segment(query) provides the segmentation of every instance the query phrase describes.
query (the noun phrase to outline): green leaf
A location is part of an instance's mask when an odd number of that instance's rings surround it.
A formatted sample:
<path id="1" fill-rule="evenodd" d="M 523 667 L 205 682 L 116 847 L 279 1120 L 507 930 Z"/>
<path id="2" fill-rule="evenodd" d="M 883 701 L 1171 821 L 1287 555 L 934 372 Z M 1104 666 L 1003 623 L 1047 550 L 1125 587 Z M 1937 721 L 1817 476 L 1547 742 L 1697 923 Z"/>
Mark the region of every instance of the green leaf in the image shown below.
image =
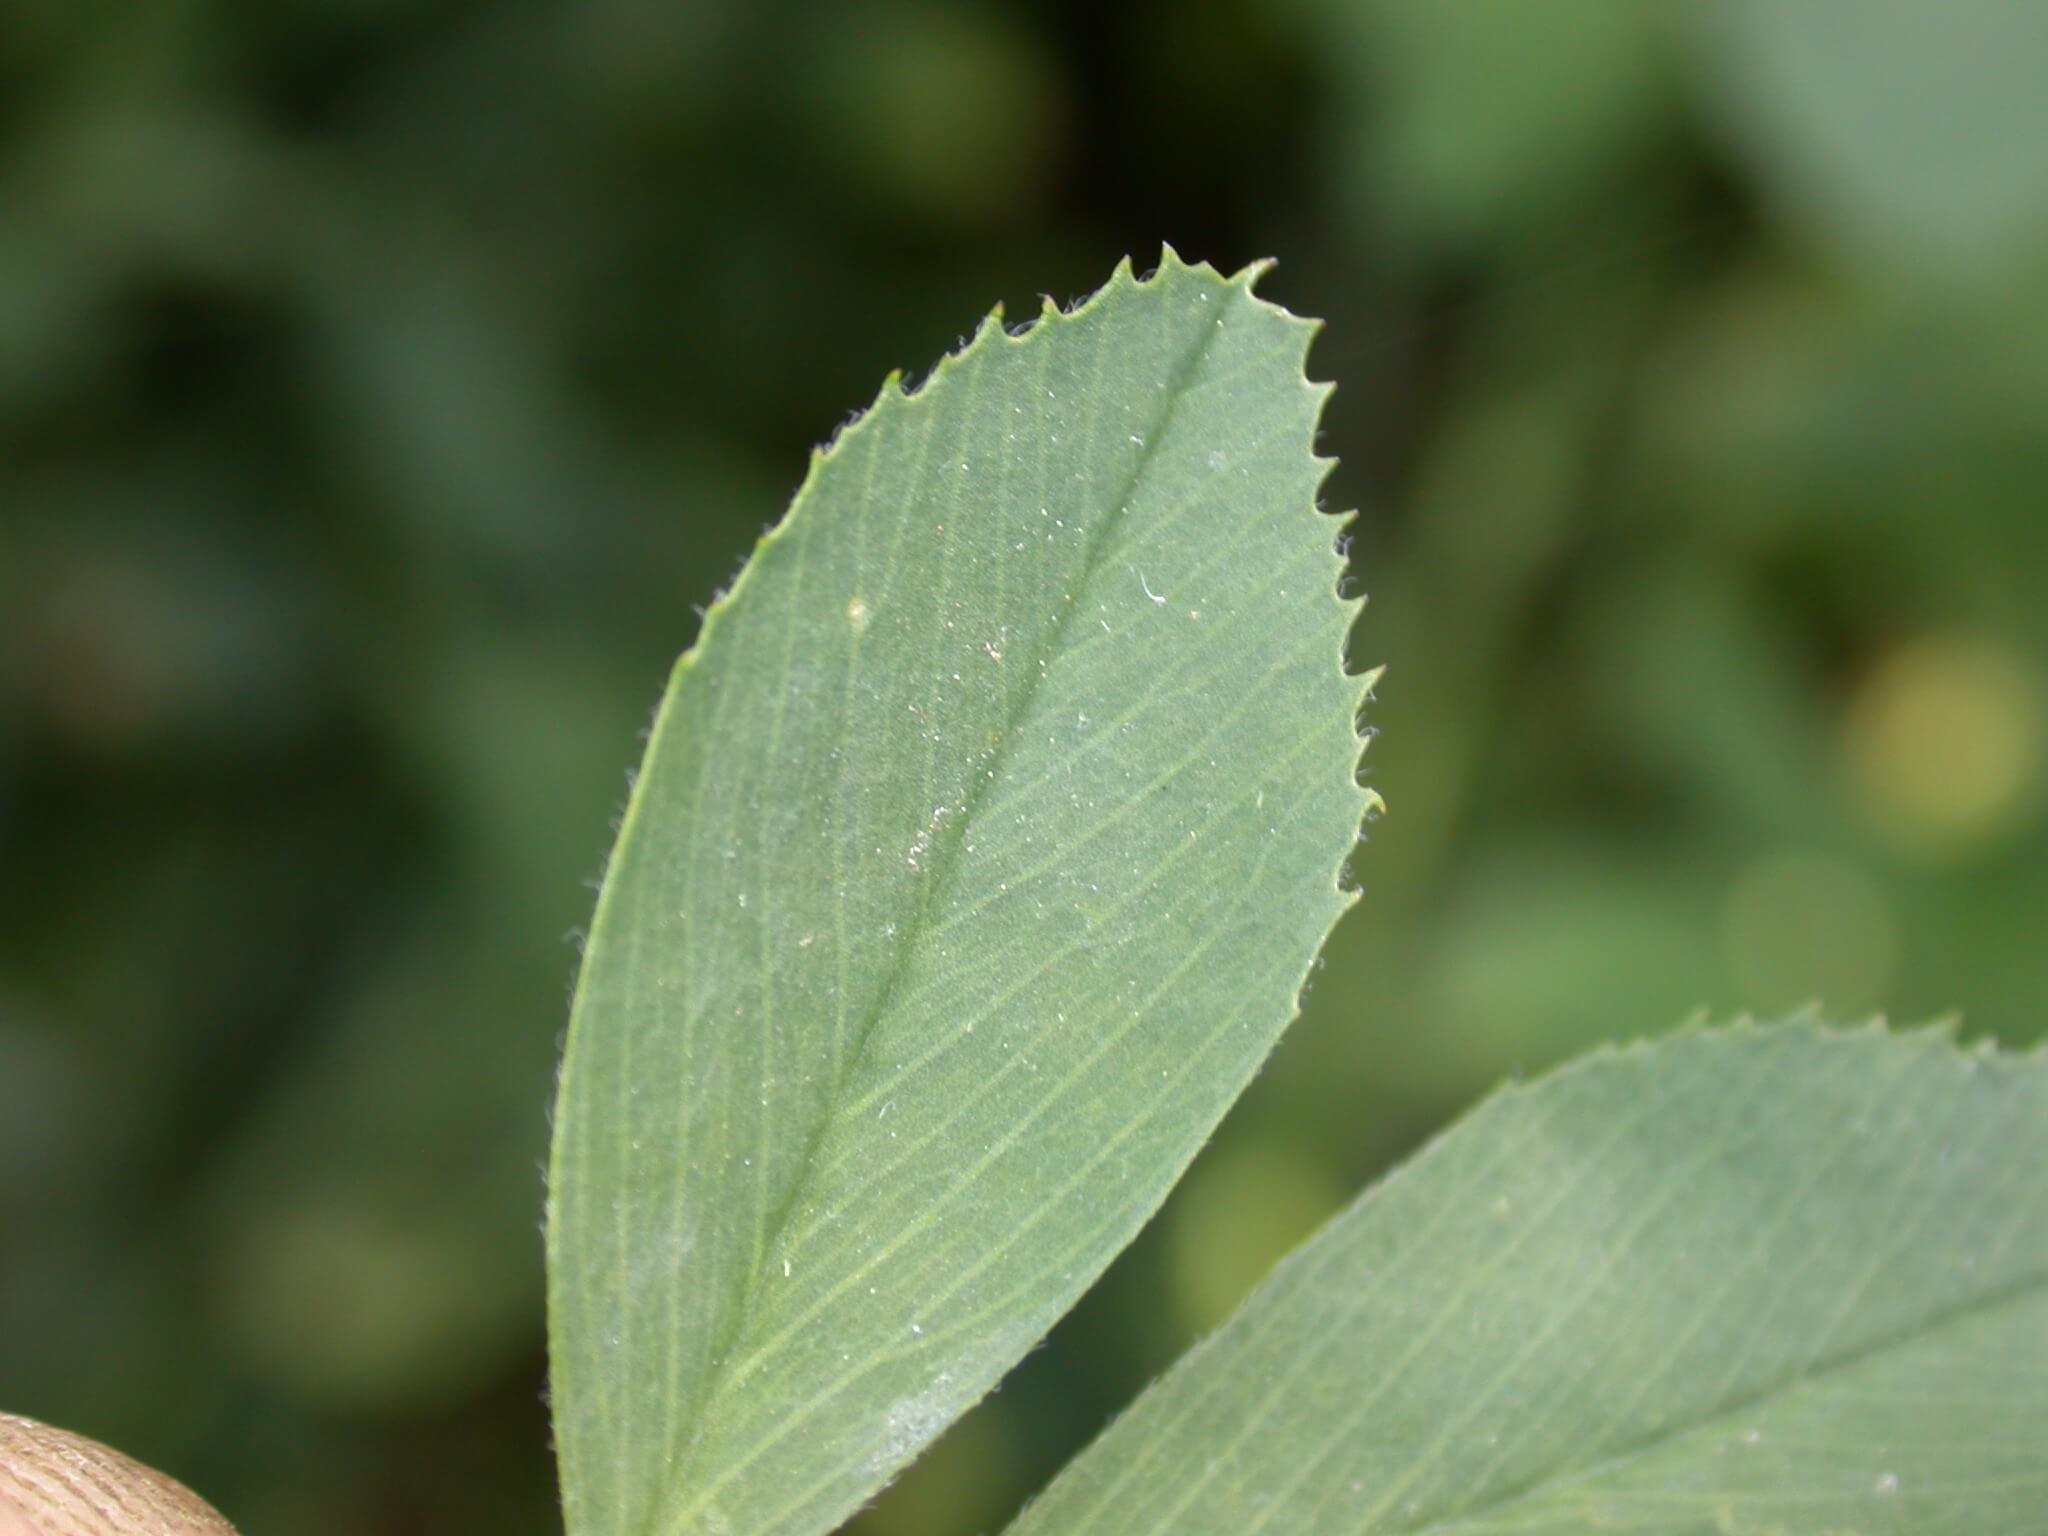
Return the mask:
<path id="1" fill-rule="evenodd" d="M 1538 1084 L 1497 1095 L 1288 1259 L 1227 1326 L 1190 1355 L 1076 1462 L 1013 1528 L 1013 1536 L 1412 1532 L 1576 1536 L 1581 1532 L 2039 1536 L 2048 1522 L 2048 1058 L 1958 1052 L 1943 1034 L 1834 1033 L 1805 1023 L 1695 1035 L 1591 1058 Z"/>
<path id="2" fill-rule="evenodd" d="M 559 1096 L 549 1236 L 554 1404 L 571 1536 L 798 1535 L 835 1524 L 980 1396 L 1045 1332 L 1152 1211 L 1289 1020 L 1316 949 L 1349 899 L 1337 882 L 1362 817 L 1353 716 L 1363 687 L 1339 662 L 1349 619 L 1311 443 L 1324 390 L 1301 373 L 1313 327 L 1254 297 L 1255 269 L 1228 280 L 1168 257 L 1142 284 L 1124 266 L 1092 301 L 1014 337 L 994 317 L 915 394 L 895 386 L 836 440 L 683 659 L 661 710 L 602 893 L 577 994 Z"/>

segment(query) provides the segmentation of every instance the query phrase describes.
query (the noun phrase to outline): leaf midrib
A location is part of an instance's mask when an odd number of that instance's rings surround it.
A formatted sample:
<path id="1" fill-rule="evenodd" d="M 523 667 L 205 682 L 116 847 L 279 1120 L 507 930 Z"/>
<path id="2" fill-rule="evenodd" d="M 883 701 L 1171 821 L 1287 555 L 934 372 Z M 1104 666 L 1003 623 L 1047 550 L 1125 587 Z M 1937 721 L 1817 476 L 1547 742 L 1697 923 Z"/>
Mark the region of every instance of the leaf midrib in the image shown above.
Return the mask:
<path id="1" fill-rule="evenodd" d="M 1702 1415 L 1675 1424 L 1622 1449 L 1579 1466 L 1550 1471 L 1487 1498 L 1406 1529 L 1405 1536 L 1455 1536 L 1459 1529 L 1573 1483 L 1591 1482 L 1731 1420 L 1738 1419 L 1897 1350 L 1920 1344 L 1948 1329 L 2048 1294 L 2048 1270 L 2039 1270 L 1952 1307 L 1940 1309 L 1918 1323 L 1898 1329 L 1810 1366 Z"/>
<path id="2" fill-rule="evenodd" d="M 956 874 L 958 852 L 980 812 L 988 787 L 1000 781 L 1022 722 L 1034 707 L 1052 670 L 1042 664 L 1057 654 L 1081 605 L 1078 596 L 1099 571 L 1129 513 L 1131 503 L 1224 324 L 1221 315 L 1205 327 L 1166 387 L 1164 404 L 1150 424 L 1112 506 L 1091 531 L 1068 598 L 1031 657 L 1024 684 L 1007 713 L 987 773 L 971 782 L 960 816 L 949 818 L 931 855 L 929 878 L 924 882 L 915 921 L 904 925 L 876 1000 L 856 1032 L 844 1069 L 835 1076 L 834 1094 L 856 1077 L 880 1022 L 893 1005 L 938 891 L 950 886 Z M 796 1175 L 765 1229 L 757 1266 L 728 1327 L 722 1331 L 696 1410 L 696 1422 L 680 1456 L 677 1482 L 686 1483 L 697 1462 L 713 1407 L 731 1384 L 729 1363 L 757 1313 L 767 1261 L 811 1191 L 824 1138 L 837 1116 L 829 1103 L 809 1132 Z M 656 1525 L 670 1536 L 679 1536 L 723 1486 L 714 1482 L 679 1508 L 674 1518 Z M 1232 283 L 1225 290 L 1241 301 L 1244 290 Z"/>

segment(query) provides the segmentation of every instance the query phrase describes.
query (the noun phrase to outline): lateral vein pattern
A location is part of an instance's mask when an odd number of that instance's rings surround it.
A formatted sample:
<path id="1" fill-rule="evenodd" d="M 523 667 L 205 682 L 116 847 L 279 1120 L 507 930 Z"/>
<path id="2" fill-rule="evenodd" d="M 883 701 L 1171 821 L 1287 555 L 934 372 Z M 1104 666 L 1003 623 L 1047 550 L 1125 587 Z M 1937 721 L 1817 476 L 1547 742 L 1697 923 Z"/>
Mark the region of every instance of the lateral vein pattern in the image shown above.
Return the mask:
<path id="1" fill-rule="evenodd" d="M 1583 1531 L 1750 1536 L 2048 1536 L 2048 1071 L 2048 1058 L 1958 1051 L 1941 1032 L 1834 1031 L 1804 1022 L 1706 1033 L 1605 1055 L 1495 1097 L 1284 1262 L 1229 1323 L 1153 1388 L 1020 1518 L 1011 1536 L 1255 1536 L 1270 1533 L 1574 1536 Z"/>
<path id="2" fill-rule="evenodd" d="M 557 1115 L 549 1241 L 556 1426 L 571 1536 L 781 1536 L 830 1529 L 995 1383 L 1131 1238 L 1290 1020 L 1314 951 L 1349 899 L 1337 882 L 1364 810 L 1353 722 L 1362 684 L 1340 665 L 1353 606 L 1338 600 L 1334 521 L 1316 514 L 1315 425 L 1325 391 L 1302 374 L 1312 327 L 1252 296 L 1252 272 L 1228 279 L 1168 257 L 1144 283 L 1124 268 L 1086 305 L 1011 336 L 993 318 L 915 394 L 891 385 L 832 445 L 676 670 L 608 872 L 577 993 Z"/>

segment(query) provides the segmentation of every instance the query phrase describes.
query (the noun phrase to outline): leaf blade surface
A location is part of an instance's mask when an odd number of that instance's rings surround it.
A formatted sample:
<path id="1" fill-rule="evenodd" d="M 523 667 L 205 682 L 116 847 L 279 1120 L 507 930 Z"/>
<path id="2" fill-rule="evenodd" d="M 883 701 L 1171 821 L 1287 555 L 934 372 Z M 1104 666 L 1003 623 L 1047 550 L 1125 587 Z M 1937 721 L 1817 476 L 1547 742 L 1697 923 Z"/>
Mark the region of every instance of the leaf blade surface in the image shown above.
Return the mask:
<path id="1" fill-rule="evenodd" d="M 894 388 L 837 439 L 677 669 L 609 869 L 579 986 L 559 1101 L 550 1229 L 551 1341 L 565 1502 L 574 1536 L 822 1531 L 847 1513 L 997 1380 L 1131 1237 L 1285 1025 L 1314 952 L 1348 899 L 1336 884 L 1362 812 L 1352 720 L 1361 683 L 1343 675 L 1334 527 L 1312 510 L 1324 466 L 1311 451 L 1322 392 L 1301 373 L 1311 329 L 1231 280 L 1169 258 L 1152 280 L 1120 273 L 1095 300 L 1013 337 L 992 320 L 915 395 Z"/>
<path id="2" fill-rule="evenodd" d="M 1017 1521 L 1012 1536 L 1295 1531 L 1327 1533 L 1750 1533 L 1897 1532 L 1997 1536 L 2048 1531 L 2048 1195 L 2048 1060 L 1959 1053 L 1938 1034 L 1834 1033 L 1803 1025 L 1701 1034 L 1597 1058 L 1491 1100 L 1286 1261 L 1230 1322 L 1150 1391 Z"/>

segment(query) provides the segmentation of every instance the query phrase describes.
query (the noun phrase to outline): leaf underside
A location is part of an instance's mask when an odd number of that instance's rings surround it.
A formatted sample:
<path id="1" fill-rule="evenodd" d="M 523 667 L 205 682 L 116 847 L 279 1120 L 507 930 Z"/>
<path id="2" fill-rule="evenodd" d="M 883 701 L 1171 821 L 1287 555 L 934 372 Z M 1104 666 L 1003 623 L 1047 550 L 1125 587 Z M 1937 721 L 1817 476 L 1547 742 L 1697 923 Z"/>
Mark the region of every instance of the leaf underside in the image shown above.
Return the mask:
<path id="1" fill-rule="evenodd" d="M 1358 1536 L 1370 1532 L 1800 1536 L 2042 1536 L 2048 1525 L 2048 1060 L 1959 1052 L 1942 1033 L 1835 1032 L 1801 1023 L 1707 1033 L 1601 1056 L 1492 1099 L 1287 1260 L 1231 1321 L 1143 1397 L 1012 1527 L 1012 1536 Z"/>
<path id="2" fill-rule="evenodd" d="M 1325 390 L 1301 371 L 1313 327 L 1254 297 L 1251 271 L 1229 279 L 1168 257 L 1143 283 L 1125 266 L 1088 304 L 1009 335 L 994 316 L 913 395 L 891 384 L 827 451 L 678 668 L 656 723 L 598 905 L 575 1002 L 558 1103 L 549 1228 L 551 1350 L 557 1438 L 570 1536 L 799 1536 L 835 1525 L 989 1388 L 1136 1233 L 1291 1018 L 1312 956 L 1349 899 L 1337 881 L 1362 817 L 1354 718 L 1363 684 L 1340 665 L 1352 607 L 1336 597 L 1335 525 L 1314 510 L 1324 465 L 1311 446 Z"/>

